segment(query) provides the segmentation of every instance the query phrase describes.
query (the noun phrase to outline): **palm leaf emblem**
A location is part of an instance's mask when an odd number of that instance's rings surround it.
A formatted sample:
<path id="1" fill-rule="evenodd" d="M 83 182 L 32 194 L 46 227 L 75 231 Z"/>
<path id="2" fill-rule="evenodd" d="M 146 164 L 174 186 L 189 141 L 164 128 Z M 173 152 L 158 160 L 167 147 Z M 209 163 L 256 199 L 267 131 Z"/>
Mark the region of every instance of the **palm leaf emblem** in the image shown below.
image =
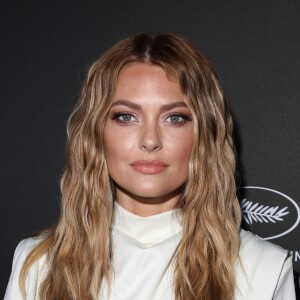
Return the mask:
<path id="1" fill-rule="evenodd" d="M 283 208 L 280 209 L 278 205 L 273 207 L 261 205 L 248 200 L 246 198 L 241 201 L 241 208 L 243 216 L 243 217 L 247 223 L 247 224 L 251 224 L 254 222 L 267 223 L 272 222 L 270 223 L 275 223 L 278 221 L 283 221 L 282 217 L 290 213 L 287 210 L 287 206 Z"/>

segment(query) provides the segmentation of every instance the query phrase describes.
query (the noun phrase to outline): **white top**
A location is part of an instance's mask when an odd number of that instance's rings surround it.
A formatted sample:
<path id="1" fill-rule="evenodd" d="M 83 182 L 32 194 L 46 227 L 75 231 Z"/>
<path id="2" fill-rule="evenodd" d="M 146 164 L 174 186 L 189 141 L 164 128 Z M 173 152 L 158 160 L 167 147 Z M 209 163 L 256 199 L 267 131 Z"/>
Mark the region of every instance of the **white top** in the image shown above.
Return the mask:
<path id="1" fill-rule="evenodd" d="M 174 300 L 172 283 L 173 271 L 172 258 L 182 236 L 180 210 L 175 210 L 148 217 L 140 217 L 129 212 L 116 203 L 116 211 L 113 229 L 113 251 L 114 257 L 113 262 L 114 276 L 110 295 L 108 295 L 105 281 L 99 293 L 99 299 L 112 300 Z M 241 241 L 240 254 L 243 270 L 238 262 L 235 269 L 236 274 L 237 286 L 235 293 L 235 300 L 272 300 L 295 300 L 295 293 L 292 270 L 292 263 L 286 251 L 248 232 L 241 230 Z M 23 263 L 26 257 L 39 241 L 38 239 L 30 238 L 20 242 L 15 252 L 11 274 L 4 300 L 22 300 L 18 284 L 18 278 Z M 38 299 L 38 289 L 46 272 L 45 256 L 44 256 L 32 266 L 26 281 L 27 300 Z"/>

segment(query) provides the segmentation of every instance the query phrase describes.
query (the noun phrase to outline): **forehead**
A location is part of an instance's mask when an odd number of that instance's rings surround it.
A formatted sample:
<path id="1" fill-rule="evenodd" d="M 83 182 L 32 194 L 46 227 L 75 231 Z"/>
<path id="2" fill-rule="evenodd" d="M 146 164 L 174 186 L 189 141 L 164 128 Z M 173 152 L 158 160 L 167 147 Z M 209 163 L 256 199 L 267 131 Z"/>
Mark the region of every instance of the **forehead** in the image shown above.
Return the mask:
<path id="1" fill-rule="evenodd" d="M 114 100 L 120 97 L 126 97 L 139 99 L 142 98 L 152 98 L 153 100 L 157 98 L 168 100 L 174 99 L 174 101 L 183 100 L 183 94 L 182 94 L 179 82 L 174 77 L 167 74 L 162 67 L 146 63 L 133 63 L 123 68 L 118 77 L 116 86 L 116 90 Z"/>
<path id="2" fill-rule="evenodd" d="M 125 78 L 126 77 L 131 76 L 132 78 L 142 76 L 156 77 L 160 77 L 168 80 L 172 82 L 176 82 L 177 83 L 178 81 L 174 72 L 167 70 L 164 68 L 158 65 L 145 62 L 133 62 L 124 66 L 119 73 L 117 81 L 119 82 Z"/>

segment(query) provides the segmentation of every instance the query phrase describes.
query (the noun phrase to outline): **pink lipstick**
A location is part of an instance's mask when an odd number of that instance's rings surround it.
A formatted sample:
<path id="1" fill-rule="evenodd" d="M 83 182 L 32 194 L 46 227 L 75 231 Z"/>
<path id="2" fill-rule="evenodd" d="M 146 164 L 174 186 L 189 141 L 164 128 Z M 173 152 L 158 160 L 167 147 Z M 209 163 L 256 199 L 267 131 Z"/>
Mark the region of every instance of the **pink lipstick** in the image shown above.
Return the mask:
<path id="1" fill-rule="evenodd" d="M 162 172 L 165 171 L 168 166 L 168 165 L 163 162 L 156 160 L 138 160 L 129 165 L 133 166 L 133 169 L 139 173 L 144 174 L 152 175 L 153 174 L 157 174 Z"/>

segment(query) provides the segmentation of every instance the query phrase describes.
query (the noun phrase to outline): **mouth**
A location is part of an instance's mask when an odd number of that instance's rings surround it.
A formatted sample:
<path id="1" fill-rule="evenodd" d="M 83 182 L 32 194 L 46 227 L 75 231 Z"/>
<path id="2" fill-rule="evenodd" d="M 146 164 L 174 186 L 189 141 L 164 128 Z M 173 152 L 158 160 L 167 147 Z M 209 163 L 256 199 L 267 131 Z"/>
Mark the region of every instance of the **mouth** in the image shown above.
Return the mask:
<path id="1" fill-rule="evenodd" d="M 161 161 L 155 160 L 138 160 L 130 164 L 136 172 L 143 174 L 154 175 L 152 174 L 157 174 L 161 173 L 167 169 L 168 165 L 165 163 Z"/>

